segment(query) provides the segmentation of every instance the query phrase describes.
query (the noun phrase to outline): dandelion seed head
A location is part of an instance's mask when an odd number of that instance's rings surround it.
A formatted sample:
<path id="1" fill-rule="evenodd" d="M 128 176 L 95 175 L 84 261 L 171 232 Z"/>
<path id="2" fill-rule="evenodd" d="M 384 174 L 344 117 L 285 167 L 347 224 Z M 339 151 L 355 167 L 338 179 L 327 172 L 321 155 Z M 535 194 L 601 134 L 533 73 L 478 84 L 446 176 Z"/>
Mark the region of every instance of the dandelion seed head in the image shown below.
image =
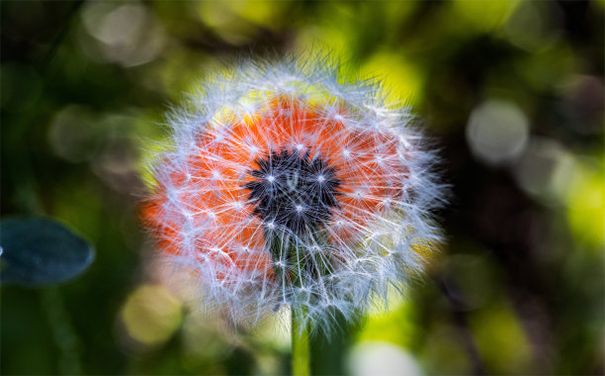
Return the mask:
<path id="1" fill-rule="evenodd" d="M 322 57 L 315 62 L 294 59 L 270 63 L 248 62 L 216 76 L 204 83 L 188 109 L 174 112 L 171 118 L 172 144 L 169 150 L 161 152 L 150 168 L 156 181 L 142 210 L 144 220 L 154 236 L 163 258 L 184 273 L 193 276 L 205 307 L 222 311 L 233 322 L 258 321 L 282 305 L 289 305 L 294 312 L 306 311 L 305 317 L 328 329 L 336 311 L 352 320 L 366 311 L 376 297 L 386 299 L 386 292 L 392 285 L 401 291 L 410 280 L 421 274 L 440 238 L 440 231 L 432 217 L 432 211 L 443 203 L 443 187 L 431 168 L 437 160 L 414 123 L 409 109 L 382 102 L 378 82 L 346 83 L 337 76 L 337 65 Z"/>

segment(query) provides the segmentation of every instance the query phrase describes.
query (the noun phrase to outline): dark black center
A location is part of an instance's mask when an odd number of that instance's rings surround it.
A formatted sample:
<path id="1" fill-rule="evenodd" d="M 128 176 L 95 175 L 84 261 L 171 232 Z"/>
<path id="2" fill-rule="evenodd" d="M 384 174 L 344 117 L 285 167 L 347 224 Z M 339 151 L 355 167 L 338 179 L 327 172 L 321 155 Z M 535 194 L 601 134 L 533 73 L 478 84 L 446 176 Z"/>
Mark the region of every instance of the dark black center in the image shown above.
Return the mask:
<path id="1" fill-rule="evenodd" d="M 327 161 L 317 157 L 311 159 L 309 153 L 302 154 L 297 151 L 291 152 L 285 149 L 280 152 L 273 152 L 267 157 L 256 161 L 258 168 L 248 173 L 256 179 L 243 186 L 250 191 L 249 196 L 250 202 L 256 205 L 253 213 L 263 220 L 266 230 L 277 229 L 285 227 L 297 234 L 304 234 L 317 229 L 324 225 L 331 215 L 331 208 L 338 207 L 338 202 L 336 198 L 339 194 L 338 189 L 340 182 L 337 178 L 334 167 L 329 167 Z"/>

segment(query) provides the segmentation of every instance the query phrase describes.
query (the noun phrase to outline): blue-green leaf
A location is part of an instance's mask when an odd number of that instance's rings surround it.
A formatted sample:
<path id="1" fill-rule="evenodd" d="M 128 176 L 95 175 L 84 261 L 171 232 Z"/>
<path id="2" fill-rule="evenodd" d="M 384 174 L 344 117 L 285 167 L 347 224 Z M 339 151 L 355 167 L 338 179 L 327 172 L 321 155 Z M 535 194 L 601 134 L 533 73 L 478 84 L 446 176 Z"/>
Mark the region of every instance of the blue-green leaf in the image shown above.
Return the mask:
<path id="1" fill-rule="evenodd" d="M 28 218 L 24 219 L 8 219 L 0 221 L 0 244 L 1 248 L 0 261 L 0 284 L 15 284 L 29 286 L 45 285 L 63 282 L 76 276 L 82 272 L 90 265 L 94 258 L 94 251 L 92 246 L 85 240 L 58 222 L 49 219 L 39 218 Z"/>

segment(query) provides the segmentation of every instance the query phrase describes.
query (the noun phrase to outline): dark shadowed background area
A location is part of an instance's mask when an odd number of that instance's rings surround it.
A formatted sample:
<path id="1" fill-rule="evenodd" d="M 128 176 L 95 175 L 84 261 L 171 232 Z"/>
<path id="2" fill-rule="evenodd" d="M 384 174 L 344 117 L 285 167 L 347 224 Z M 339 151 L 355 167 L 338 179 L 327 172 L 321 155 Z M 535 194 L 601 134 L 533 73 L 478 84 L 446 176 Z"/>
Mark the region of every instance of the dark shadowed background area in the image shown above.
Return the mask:
<path id="1" fill-rule="evenodd" d="M 1 374 L 123 374 L 272 375 L 288 373 L 289 339 L 279 317 L 254 332 L 234 335 L 184 305 L 181 298 L 163 285 L 149 260 L 152 248 L 137 220 L 137 202 L 146 185 L 140 173 L 155 143 L 165 138 L 164 113 L 217 67 L 242 55 L 259 57 L 321 48 L 347 64 L 358 78 L 380 77 L 391 90 L 392 99 L 406 100 L 424 120 L 425 131 L 441 149 L 443 175 L 452 187 L 451 203 L 439 213 L 448 240 L 425 280 L 412 288 L 406 299 L 394 298 L 388 312 L 374 311 L 361 326 L 336 336 L 330 346 L 316 338 L 313 366 L 316 374 L 382 375 L 503 374 L 604 374 L 604 344 L 605 159 L 604 148 L 604 1 L 277 1 L 1 1 L 1 216 L 42 215 L 56 218 L 90 241 L 96 249 L 96 260 L 84 274 L 68 282 L 48 288 L 1 287 Z"/>

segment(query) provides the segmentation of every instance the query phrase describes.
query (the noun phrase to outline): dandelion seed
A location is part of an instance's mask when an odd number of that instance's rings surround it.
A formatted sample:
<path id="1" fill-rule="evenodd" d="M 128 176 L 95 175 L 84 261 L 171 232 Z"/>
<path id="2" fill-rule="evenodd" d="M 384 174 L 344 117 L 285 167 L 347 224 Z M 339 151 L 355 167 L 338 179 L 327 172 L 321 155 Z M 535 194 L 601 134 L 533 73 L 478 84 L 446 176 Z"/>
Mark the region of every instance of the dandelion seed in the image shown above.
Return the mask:
<path id="1" fill-rule="evenodd" d="M 213 79 L 201 89 L 192 112 L 182 112 L 172 116 L 173 143 L 170 149 L 161 153 L 151 167 L 156 182 L 143 208 L 143 218 L 155 237 L 164 257 L 198 280 L 199 295 L 203 296 L 207 307 L 220 310 L 234 322 L 260 319 L 282 305 L 290 306 L 293 313 L 328 329 L 336 310 L 349 319 L 365 311 L 374 297 L 385 297 L 390 284 L 402 289 L 410 279 L 420 274 L 431 252 L 429 245 L 440 242 L 439 230 L 431 219 L 431 211 L 442 203 L 442 189 L 429 167 L 435 164 L 435 158 L 415 128 L 408 108 L 398 108 L 382 102 L 378 83 L 335 84 L 337 67 L 324 60 L 314 64 L 293 60 L 279 63 L 247 63 Z"/>

